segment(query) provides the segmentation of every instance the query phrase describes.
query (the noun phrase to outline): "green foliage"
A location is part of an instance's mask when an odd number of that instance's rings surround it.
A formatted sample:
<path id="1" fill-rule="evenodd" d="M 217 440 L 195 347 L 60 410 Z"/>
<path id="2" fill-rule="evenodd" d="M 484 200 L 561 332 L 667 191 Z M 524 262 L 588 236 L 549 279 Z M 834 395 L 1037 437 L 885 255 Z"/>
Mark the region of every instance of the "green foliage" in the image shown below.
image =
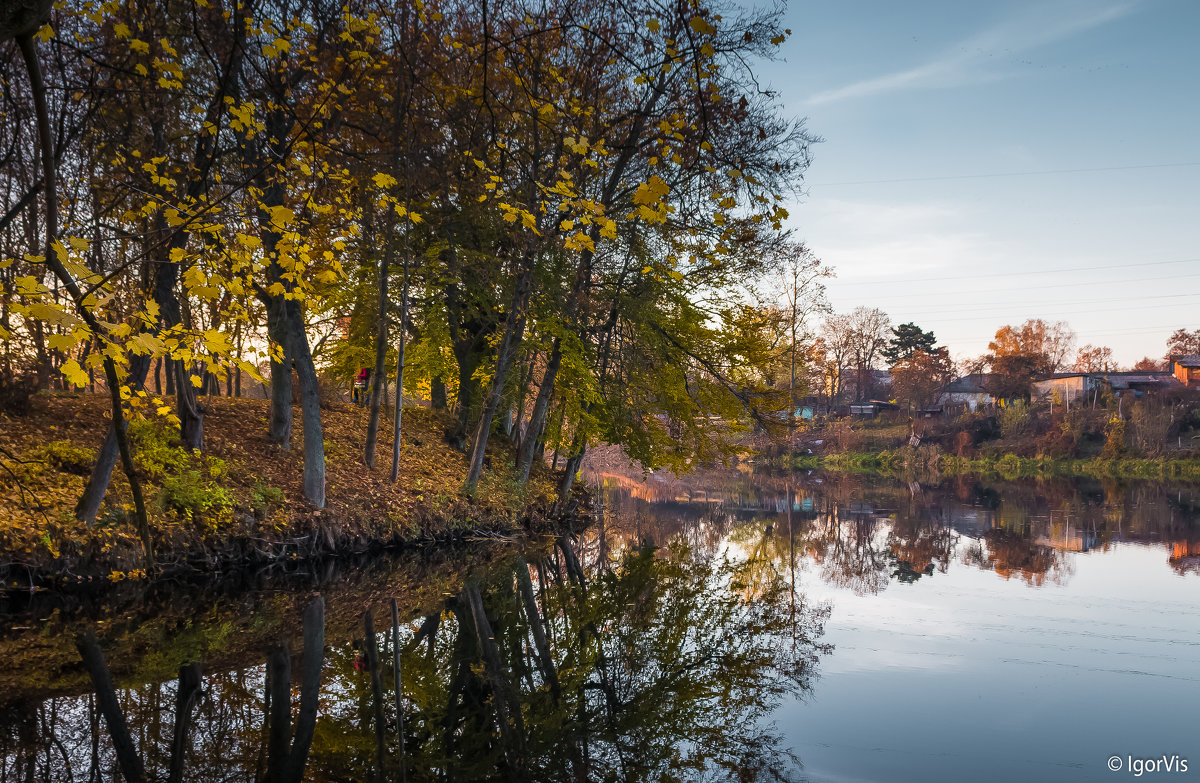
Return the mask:
<path id="1" fill-rule="evenodd" d="M 129 429 L 130 438 L 135 447 L 135 459 L 140 469 L 160 486 L 156 501 L 163 511 L 183 515 L 193 522 L 211 527 L 229 517 L 233 507 L 233 495 L 221 483 L 228 475 L 228 466 L 224 460 L 192 453 L 173 442 L 176 434 L 159 420 L 138 420 L 131 423 Z"/>
<path id="2" fill-rule="evenodd" d="M 1007 479 L 1045 477 L 1087 476 L 1094 477 L 1173 479 L 1200 482 L 1200 459 L 1144 459 L 1126 458 L 1060 459 L 1049 457 L 1022 457 L 1010 452 L 997 456 L 983 456 L 975 459 L 947 454 L 939 454 L 936 461 L 937 472 L 943 475 L 996 475 Z M 896 475 L 907 471 L 904 448 L 892 451 L 844 453 L 821 456 L 804 456 L 793 458 L 792 469 L 820 469 L 849 473 L 874 473 L 884 475 Z"/>
<path id="3" fill-rule="evenodd" d="M 129 426 L 129 436 L 134 452 L 135 461 L 139 469 L 153 480 L 160 481 L 168 476 L 176 475 L 193 467 L 194 457 L 177 443 L 175 433 L 169 430 L 158 420 L 133 420 Z"/>
<path id="4" fill-rule="evenodd" d="M 995 469 L 1003 478 L 1014 479 L 1020 476 L 1022 465 L 1022 459 L 1013 453 L 1007 453 L 996 462 Z"/>
<path id="5" fill-rule="evenodd" d="M 259 477 L 251 494 L 251 508 L 256 517 L 262 518 L 274 507 L 281 505 L 284 498 L 283 490 L 266 484 Z"/>
<path id="6" fill-rule="evenodd" d="M 34 459 L 42 459 L 50 465 L 63 471 L 83 475 L 88 475 L 96 459 L 96 453 L 94 449 L 79 447 L 66 440 L 54 440 L 33 451 L 31 455 Z"/>
<path id="7" fill-rule="evenodd" d="M 177 475 L 164 478 L 159 496 L 159 501 L 164 510 L 172 510 L 186 515 L 194 521 L 204 519 L 215 521 L 232 511 L 232 497 L 227 489 L 215 484 L 198 469 L 188 469 Z"/>
<path id="8" fill-rule="evenodd" d="M 892 329 L 893 336 L 888 345 L 884 347 L 881 353 L 891 366 L 908 359 L 916 353 L 920 352 L 931 355 L 935 352 L 936 338 L 933 332 L 923 330 L 914 323 L 909 322 L 897 326 Z"/>

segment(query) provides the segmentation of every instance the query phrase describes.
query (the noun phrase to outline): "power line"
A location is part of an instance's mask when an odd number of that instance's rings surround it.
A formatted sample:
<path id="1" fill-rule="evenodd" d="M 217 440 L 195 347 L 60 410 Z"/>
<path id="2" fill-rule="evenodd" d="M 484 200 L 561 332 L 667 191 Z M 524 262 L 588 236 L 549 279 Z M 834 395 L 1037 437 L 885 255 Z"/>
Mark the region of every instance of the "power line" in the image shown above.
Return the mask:
<path id="1" fill-rule="evenodd" d="M 1183 163 L 1169 163 L 1105 167 L 987 173 L 925 177 L 848 181 L 821 183 L 810 183 L 810 187 L 824 187 L 923 182 L 948 181 L 974 179 L 1014 177 L 1066 174 L 1173 168 L 1179 168 L 1200 166 L 1200 162 L 1187 162 Z"/>
<path id="2" fill-rule="evenodd" d="M 1180 328 L 1180 324 L 1171 324 L 1173 325 L 1161 326 L 1140 327 L 1131 329 L 1105 330 L 1096 331 L 1092 330 L 1087 330 L 1087 335 L 1124 335 L 1150 333 L 1160 333 L 1164 330 L 1169 330 L 1173 331 Z M 957 337 L 955 341 L 968 341 L 991 340 L 996 336 L 994 335 L 963 337 Z"/>
<path id="3" fill-rule="evenodd" d="M 1073 316 L 1088 315 L 1094 313 L 1094 309 L 1077 310 L 1050 312 L 1044 312 L 1028 315 L 1028 311 L 1023 311 L 1022 320 L 1027 320 L 1032 318 L 1049 319 L 1060 319 Z M 999 314 L 990 314 L 979 316 L 970 316 L 939 319 L 928 316 L 922 318 L 931 324 L 944 323 L 958 323 L 972 321 L 995 321 L 1004 317 Z"/>
<path id="4" fill-rule="evenodd" d="M 923 278 L 901 278 L 854 281 L 846 281 L 845 285 L 859 285 L 909 283 L 924 282 L 935 282 L 951 280 L 1025 276 L 1032 275 L 1065 273 L 1072 272 L 1152 266 L 1197 262 L 1200 258 L 1189 258 L 1160 261 L 1130 262 L 1110 265 L 1099 265 L 1065 268 L 1032 270 L 1024 272 L 1009 272 L 989 273 L 955 276 L 939 276 Z"/>
<path id="5" fill-rule="evenodd" d="M 950 313 L 965 312 L 977 312 L 985 310 L 994 310 L 1011 311 L 1018 308 L 1024 308 L 1063 304 L 1062 300 L 1028 302 L 977 306 L 965 305 L 961 307 L 922 311 L 905 311 L 907 316 L 914 316 L 927 317 Z M 1070 304 L 1077 305 L 1116 302 L 1131 302 L 1155 299 L 1171 299 L 1200 297 L 1200 292 L 1195 293 L 1143 296 L 1131 296 L 1084 300 L 1071 300 Z M 1078 312 L 1089 312 L 1086 310 Z"/>
<path id="6" fill-rule="evenodd" d="M 1069 287 L 1078 288 L 1091 285 L 1124 284 L 1151 282 L 1166 280 L 1180 280 L 1190 278 L 1200 277 L 1200 272 L 1161 277 L 1141 278 L 1134 280 L 1123 279 L 1093 280 L 1084 280 L 1067 283 L 1043 284 L 1037 283 L 1037 290 Z M 952 297 L 979 294 L 980 288 L 966 291 L 937 291 L 923 296 Z M 988 291 L 992 293 L 1027 291 L 1028 287 L 1019 285 L 1015 287 L 1003 288 L 989 288 Z M 907 298 L 914 298 L 914 294 L 908 293 L 899 295 Z"/>

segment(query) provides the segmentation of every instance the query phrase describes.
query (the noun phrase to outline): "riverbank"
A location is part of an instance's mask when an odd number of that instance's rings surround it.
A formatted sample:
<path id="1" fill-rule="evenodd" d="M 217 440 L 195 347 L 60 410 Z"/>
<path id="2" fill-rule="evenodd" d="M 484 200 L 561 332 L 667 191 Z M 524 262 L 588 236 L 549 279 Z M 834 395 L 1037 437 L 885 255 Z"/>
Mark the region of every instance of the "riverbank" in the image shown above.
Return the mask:
<path id="1" fill-rule="evenodd" d="M 451 422 L 443 413 L 421 408 L 404 409 L 404 439 L 398 483 L 389 482 L 391 450 L 381 445 L 375 471 L 367 470 L 362 459 L 368 413 L 364 407 L 335 403 L 321 412 L 326 456 L 327 506 L 316 510 L 302 499 L 302 422 L 297 412 L 292 450 L 282 450 L 267 440 L 267 400 L 206 397 L 204 454 L 190 454 L 177 446 L 174 430 L 160 419 L 131 424 L 137 470 L 143 481 L 159 574 L 228 570 L 254 563 L 304 559 L 325 555 L 549 528 L 556 483 L 549 471 L 536 471 L 524 488 L 512 479 L 510 446 L 496 437 L 488 449 L 489 467 L 473 496 L 461 494 L 467 457 L 446 445 L 443 434 Z M 107 398 L 86 394 L 37 395 L 29 415 L 0 418 L 0 577 L 8 587 L 107 582 L 147 578 L 141 541 L 133 525 L 130 487 L 119 469 L 95 523 L 77 522 L 73 512 L 107 425 Z M 381 432 L 391 433 L 390 419 L 383 421 Z"/>
<path id="2" fill-rule="evenodd" d="M 457 594 L 470 576 L 487 573 L 526 551 L 541 552 L 553 544 L 552 539 L 516 544 L 490 542 L 430 547 L 422 551 L 325 558 L 313 563 L 278 563 L 224 573 L 190 574 L 176 579 L 112 584 L 100 596 L 88 590 L 48 590 L 0 595 L 0 615 L 5 621 L 0 641 L 0 712 L 21 701 L 89 694 L 92 686 L 74 643 L 75 634 L 92 627 L 104 641 L 111 675 L 125 687 L 151 686 L 174 680 L 181 662 L 203 659 L 206 675 L 239 669 L 262 659 L 263 652 L 285 638 L 293 651 L 302 649 L 301 631 L 304 608 L 319 594 L 325 598 L 325 637 L 329 645 L 347 645 L 363 635 L 363 614 L 370 610 L 381 627 L 390 626 L 390 600 L 396 600 L 403 621 L 440 613 L 448 594 Z"/>
<path id="3" fill-rule="evenodd" d="M 1200 482 L 1200 459 L 1140 458 L 1124 458 L 1106 459 L 1098 457 L 1075 459 L 1047 457 L 1024 457 L 1011 453 L 970 458 L 943 453 L 935 447 L 902 447 L 874 452 L 850 452 L 819 455 L 794 455 L 787 459 L 792 469 L 820 469 L 838 472 L 862 472 L 893 476 L 935 472 L 942 475 L 975 475 L 1005 478 L 1072 477 L 1164 479 Z"/>

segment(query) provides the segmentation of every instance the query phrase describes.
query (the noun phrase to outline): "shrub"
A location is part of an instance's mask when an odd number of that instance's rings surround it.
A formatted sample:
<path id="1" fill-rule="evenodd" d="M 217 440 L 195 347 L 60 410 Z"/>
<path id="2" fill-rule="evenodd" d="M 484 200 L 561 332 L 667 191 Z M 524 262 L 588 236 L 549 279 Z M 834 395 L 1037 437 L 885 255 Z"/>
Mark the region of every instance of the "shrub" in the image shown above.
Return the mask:
<path id="1" fill-rule="evenodd" d="M 47 443 L 35 452 L 35 456 L 40 458 L 49 464 L 65 472 L 80 475 L 89 475 L 96 459 L 96 452 L 92 449 L 79 447 L 66 440 L 55 440 Z"/>
<path id="2" fill-rule="evenodd" d="M 996 462 L 996 471 L 1003 477 L 1011 480 L 1019 477 L 1021 470 L 1021 460 L 1016 454 L 1007 453 Z"/>
<path id="3" fill-rule="evenodd" d="M 204 477 L 198 469 L 183 470 L 179 475 L 164 478 L 159 496 L 159 502 L 165 510 L 173 510 L 187 515 L 194 521 L 204 518 L 211 518 L 214 522 L 232 509 L 232 497 L 227 489 L 213 484 Z"/>
<path id="4" fill-rule="evenodd" d="M 152 479 L 161 480 L 167 476 L 178 475 L 192 467 L 193 456 L 174 441 L 173 434 L 161 422 L 153 420 L 135 420 L 130 423 L 128 431 L 130 439 L 134 447 L 134 456 L 140 468 Z"/>
<path id="5" fill-rule="evenodd" d="M 1130 420 L 1130 437 L 1133 449 L 1138 453 L 1145 456 L 1158 456 L 1164 451 L 1167 441 L 1168 433 L 1172 425 L 1171 414 L 1169 410 L 1160 405 L 1155 405 L 1148 401 L 1140 400 L 1133 407 Z"/>
<path id="6" fill-rule="evenodd" d="M 160 509 L 186 515 L 193 523 L 204 522 L 212 526 L 230 513 L 233 505 L 232 494 L 218 483 L 227 476 L 227 462 L 218 458 L 208 458 L 190 452 L 175 442 L 175 432 L 161 422 L 152 420 L 136 420 L 130 423 L 129 432 L 138 465 L 160 488 L 157 498 Z"/>
<path id="7" fill-rule="evenodd" d="M 1013 403 L 1002 409 L 999 418 L 1001 434 L 1006 438 L 1016 437 L 1024 433 L 1031 420 L 1029 404 L 1022 400 Z"/>
<path id="8" fill-rule="evenodd" d="M 266 485 L 259 478 L 251 494 L 251 507 L 256 517 L 263 518 L 272 507 L 282 504 L 284 497 L 282 489 Z"/>
<path id="9" fill-rule="evenodd" d="M 1109 420 L 1105 428 L 1105 442 L 1100 456 L 1105 459 L 1113 459 L 1122 455 L 1126 449 L 1125 439 L 1126 431 L 1126 421 L 1118 415 L 1114 415 Z"/>

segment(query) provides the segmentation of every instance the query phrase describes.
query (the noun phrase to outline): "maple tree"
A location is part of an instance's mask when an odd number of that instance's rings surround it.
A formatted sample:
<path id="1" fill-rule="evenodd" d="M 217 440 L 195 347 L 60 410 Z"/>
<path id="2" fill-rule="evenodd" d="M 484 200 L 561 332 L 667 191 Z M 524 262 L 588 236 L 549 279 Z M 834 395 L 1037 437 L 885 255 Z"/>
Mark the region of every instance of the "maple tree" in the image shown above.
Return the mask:
<path id="1" fill-rule="evenodd" d="M 513 439 L 518 481 L 524 481 L 548 447 L 567 458 L 560 491 L 565 497 L 588 445 L 599 440 L 624 444 L 648 466 L 682 466 L 726 453 L 725 437 L 784 407 L 770 369 L 781 359 L 774 317 L 746 283 L 775 276 L 788 257 L 782 200 L 800 183 L 814 138 L 755 81 L 754 66 L 787 39 L 778 11 L 644 0 L 624 6 L 561 0 L 537 7 L 507 2 L 334 3 L 329 0 L 208 0 L 132 5 L 106 0 L 78 0 L 5 24 L 4 105 L 3 148 L 12 150 L 0 167 L 0 324 L 6 371 L 41 388 L 85 388 L 112 396 L 112 416 L 75 516 L 95 520 L 119 459 L 137 487 L 125 430 L 130 419 L 163 417 L 188 450 L 204 450 L 206 395 L 261 384 L 270 398 L 269 437 L 281 450 L 291 448 L 295 396 L 303 430 L 303 496 L 318 509 L 326 503 L 322 401 L 366 366 L 373 378 L 362 460 L 373 471 L 384 406 L 392 393 L 392 482 L 398 479 L 404 395 L 418 395 L 455 414 L 448 439 L 467 455 L 466 493 L 476 490 L 495 433 Z M 789 345 L 794 377 L 803 312 L 819 311 L 821 271 L 805 261 L 806 286 L 793 285 Z"/>

